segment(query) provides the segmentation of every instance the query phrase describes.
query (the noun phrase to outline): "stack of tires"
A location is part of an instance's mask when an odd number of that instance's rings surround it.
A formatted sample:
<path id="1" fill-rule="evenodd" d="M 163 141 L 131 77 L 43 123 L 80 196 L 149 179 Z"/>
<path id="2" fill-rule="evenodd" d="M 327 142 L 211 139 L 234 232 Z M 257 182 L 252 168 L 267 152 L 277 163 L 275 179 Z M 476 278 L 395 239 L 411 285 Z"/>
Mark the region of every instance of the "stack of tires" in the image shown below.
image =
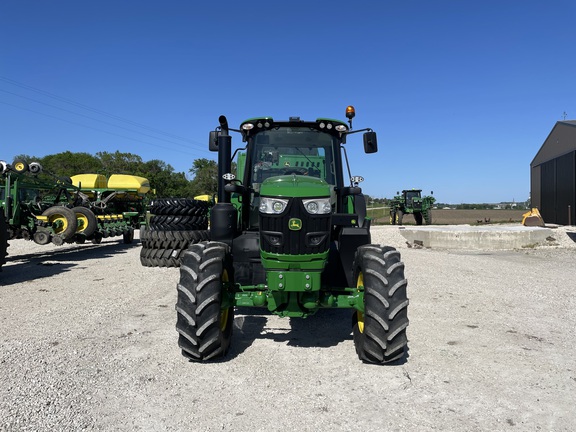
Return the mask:
<path id="1" fill-rule="evenodd" d="M 148 225 L 140 228 L 140 239 L 142 246 L 140 255 L 141 265 L 148 267 L 179 267 L 181 254 L 191 245 L 203 241 L 209 240 L 208 221 L 208 215 L 210 206 L 208 202 L 204 201 L 181 198 L 172 198 L 168 199 L 155 199 L 149 206 L 150 217 Z"/>

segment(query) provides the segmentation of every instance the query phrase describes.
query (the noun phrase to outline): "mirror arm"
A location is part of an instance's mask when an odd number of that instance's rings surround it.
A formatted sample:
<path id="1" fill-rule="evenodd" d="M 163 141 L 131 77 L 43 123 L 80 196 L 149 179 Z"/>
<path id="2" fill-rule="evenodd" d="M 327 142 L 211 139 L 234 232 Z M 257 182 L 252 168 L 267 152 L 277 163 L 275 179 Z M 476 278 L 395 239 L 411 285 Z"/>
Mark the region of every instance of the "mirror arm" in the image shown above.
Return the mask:
<path id="1" fill-rule="evenodd" d="M 344 132 L 343 134 L 346 135 L 354 134 L 360 132 L 372 132 L 374 131 L 370 128 L 366 128 L 358 130 Z"/>

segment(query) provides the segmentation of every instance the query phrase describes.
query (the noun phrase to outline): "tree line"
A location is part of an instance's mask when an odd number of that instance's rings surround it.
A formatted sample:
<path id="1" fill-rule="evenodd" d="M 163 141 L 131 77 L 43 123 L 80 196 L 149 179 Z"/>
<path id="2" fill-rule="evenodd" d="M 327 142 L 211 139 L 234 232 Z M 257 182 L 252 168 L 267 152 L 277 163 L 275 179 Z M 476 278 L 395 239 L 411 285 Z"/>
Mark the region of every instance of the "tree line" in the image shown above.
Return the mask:
<path id="1" fill-rule="evenodd" d="M 212 196 L 217 194 L 218 174 L 216 161 L 203 158 L 194 160 L 187 173 L 193 177 L 190 181 L 184 172 L 176 172 L 170 164 L 158 159 L 143 161 L 139 155 L 117 151 L 113 153 L 105 152 L 98 152 L 94 155 L 83 152 L 65 152 L 40 157 L 36 157 L 23 154 L 16 157 L 27 162 L 38 162 L 43 166 L 44 171 L 59 177 L 69 177 L 79 174 L 102 174 L 107 178 L 113 174 L 125 174 L 141 176 L 148 179 L 156 197 L 161 198 L 178 197 L 191 198 L 195 196 L 207 194 Z M 471 209 L 494 208 L 494 204 L 469 204 L 465 203 L 456 205 L 436 203 L 435 207 L 453 207 L 461 209 Z M 365 198 L 369 207 L 386 206 L 390 204 L 390 199 L 373 197 L 365 194 Z M 528 203 L 521 202 L 516 204 L 516 209 L 529 208 Z M 509 202 L 502 208 L 512 208 Z M 235 163 L 231 167 L 235 172 Z"/>
<path id="2" fill-rule="evenodd" d="M 147 178 L 156 197 L 161 198 L 178 197 L 191 198 L 198 195 L 208 194 L 213 195 L 217 193 L 217 165 L 216 161 L 203 158 L 194 160 L 188 172 L 193 178 L 189 181 L 184 172 L 176 172 L 170 164 L 158 159 L 143 161 L 139 155 L 117 151 L 113 153 L 105 152 L 98 152 L 94 155 L 83 152 L 66 152 L 39 157 L 22 154 L 14 158 L 29 162 L 37 162 L 41 164 L 44 172 L 59 177 L 69 177 L 79 174 L 102 174 L 107 178 L 113 174 L 123 174 L 134 175 Z"/>

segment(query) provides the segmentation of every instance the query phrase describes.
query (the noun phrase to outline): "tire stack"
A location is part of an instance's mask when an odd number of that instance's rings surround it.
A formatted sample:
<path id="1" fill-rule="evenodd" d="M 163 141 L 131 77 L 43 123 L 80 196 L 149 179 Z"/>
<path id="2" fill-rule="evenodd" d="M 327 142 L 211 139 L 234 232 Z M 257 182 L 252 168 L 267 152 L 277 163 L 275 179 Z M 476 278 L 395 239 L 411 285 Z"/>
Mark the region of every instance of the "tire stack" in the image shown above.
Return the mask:
<path id="1" fill-rule="evenodd" d="M 140 239 L 142 246 L 140 255 L 141 265 L 148 267 L 179 267 L 181 254 L 191 245 L 203 241 L 209 240 L 208 222 L 209 202 L 182 198 L 171 198 L 169 199 L 156 199 L 149 206 L 150 217 L 149 226 L 140 228 Z"/>

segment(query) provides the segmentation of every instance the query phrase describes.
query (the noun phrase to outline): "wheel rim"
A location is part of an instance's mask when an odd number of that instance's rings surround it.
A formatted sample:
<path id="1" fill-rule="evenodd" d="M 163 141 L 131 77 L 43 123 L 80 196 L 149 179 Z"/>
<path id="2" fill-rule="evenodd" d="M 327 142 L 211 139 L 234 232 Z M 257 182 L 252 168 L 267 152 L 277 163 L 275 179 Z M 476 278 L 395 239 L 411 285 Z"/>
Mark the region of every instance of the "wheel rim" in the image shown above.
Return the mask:
<path id="1" fill-rule="evenodd" d="M 68 222 L 67 218 L 63 215 L 59 214 L 56 214 L 49 218 L 49 222 L 55 226 L 53 229 L 56 234 L 60 234 L 60 233 L 65 231 L 68 227 Z"/>
<path id="2" fill-rule="evenodd" d="M 220 329 L 223 333 L 224 332 L 228 324 L 229 314 L 230 307 L 225 309 L 221 310 L 220 317 Z M 227 270 L 224 270 L 221 279 L 223 283 L 225 283 L 229 282 L 229 280 Z"/>
<path id="3" fill-rule="evenodd" d="M 362 334 L 364 331 L 364 313 L 360 311 L 357 311 L 357 323 L 358 329 Z M 363 272 L 359 272 L 357 279 L 357 291 L 360 292 L 364 290 Z"/>
<path id="4" fill-rule="evenodd" d="M 25 166 L 23 162 L 18 162 L 14 165 L 14 169 L 17 171 L 23 171 L 25 170 Z"/>
<path id="5" fill-rule="evenodd" d="M 76 213 L 76 217 L 78 221 L 79 226 L 76 232 L 80 233 L 84 232 L 87 228 L 89 224 L 89 220 L 88 219 L 85 215 L 78 213 Z"/>

